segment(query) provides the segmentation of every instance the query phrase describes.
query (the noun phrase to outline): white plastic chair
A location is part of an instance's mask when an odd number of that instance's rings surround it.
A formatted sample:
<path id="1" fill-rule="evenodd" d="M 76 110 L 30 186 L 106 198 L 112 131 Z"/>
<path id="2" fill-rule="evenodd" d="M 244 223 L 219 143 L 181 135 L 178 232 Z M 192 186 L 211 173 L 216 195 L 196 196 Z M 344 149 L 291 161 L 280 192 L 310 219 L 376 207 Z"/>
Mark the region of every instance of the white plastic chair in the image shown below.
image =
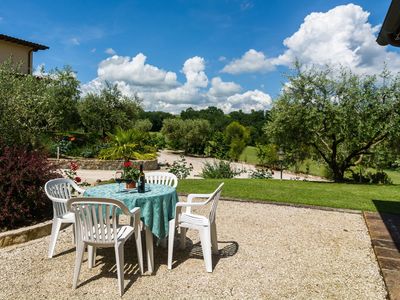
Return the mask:
<path id="1" fill-rule="evenodd" d="M 79 194 L 84 194 L 84 189 L 80 188 L 73 180 L 69 179 L 62 178 L 58 178 L 48 181 L 45 185 L 45 190 L 46 194 L 53 204 L 53 221 L 52 225 L 51 238 L 49 246 L 48 255 L 48 259 L 53 257 L 57 239 L 62 224 L 75 224 L 75 218 L 73 213 L 68 211 L 66 205 L 67 200 L 71 198 L 75 190 Z M 75 230 L 73 230 L 74 234 L 74 240 L 75 238 Z"/>
<path id="2" fill-rule="evenodd" d="M 152 183 L 156 184 L 172 186 L 172 187 L 176 188 L 178 184 L 178 178 L 174 174 L 167 172 L 150 172 L 145 174 L 145 177 L 146 183 Z"/>
<path id="3" fill-rule="evenodd" d="M 181 248 L 185 248 L 186 230 L 189 229 L 194 229 L 199 231 L 203 255 L 207 272 L 212 272 L 212 253 L 217 254 L 218 252 L 217 234 L 216 223 L 216 211 L 222 188 L 225 183 L 221 183 L 217 189 L 211 194 L 189 194 L 186 202 L 178 202 L 176 205 L 176 209 L 175 218 L 169 221 L 168 255 L 168 269 L 172 269 L 173 248 L 174 242 L 175 228 L 178 227 L 181 229 L 180 235 L 181 243 Z M 209 204 L 211 201 L 211 208 L 208 217 L 200 215 L 194 214 L 191 211 L 192 207 L 197 207 Z M 203 202 L 192 202 L 196 198 L 207 198 L 207 200 Z M 181 208 L 186 207 L 186 211 L 182 213 Z"/>
<path id="4" fill-rule="evenodd" d="M 139 266 L 141 274 L 143 274 L 143 259 L 141 237 L 139 229 L 140 213 L 140 208 L 135 208 L 131 211 L 127 208 L 125 204 L 118 200 L 103 198 L 72 198 L 67 203 L 67 207 L 75 213 L 77 234 L 76 253 L 76 258 L 73 281 L 73 288 L 76 289 L 77 285 L 85 248 L 87 245 L 89 249 L 88 254 L 89 267 L 94 266 L 96 249 L 98 247 L 114 247 L 115 251 L 119 291 L 121 297 L 124 291 L 124 245 L 128 238 L 134 233 L 135 235 L 138 259 Z M 128 225 L 118 226 L 117 221 L 117 211 L 119 208 L 124 214 L 134 218 L 133 226 Z"/>

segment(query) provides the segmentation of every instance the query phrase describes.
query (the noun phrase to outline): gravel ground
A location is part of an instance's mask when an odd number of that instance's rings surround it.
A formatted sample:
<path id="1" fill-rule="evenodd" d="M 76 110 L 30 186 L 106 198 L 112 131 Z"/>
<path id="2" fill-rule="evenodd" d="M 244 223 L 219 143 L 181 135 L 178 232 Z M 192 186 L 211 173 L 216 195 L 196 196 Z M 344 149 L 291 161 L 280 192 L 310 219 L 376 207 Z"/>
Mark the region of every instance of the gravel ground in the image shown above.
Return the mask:
<path id="1" fill-rule="evenodd" d="M 155 271 L 153 275 L 139 276 L 134 243 L 125 244 L 125 291 L 124 298 L 155 298 L 159 299 L 180 298 L 293 299 L 386 299 L 386 292 L 372 248 L 369 236 L 361 215 L 263 204 L 221 201 L 218 210 L 217 220 L 220 255 L 213 257 L 215 268 L 213 273 L 206 273 L 197 236 L 194 231 L 189 231 L 186 251 L 176 250 L 176 262 L 173 270 L 166 270 L 167 250 L 160 247 L 155 248 Z M 95 299 L 104 298 L 119 299 L 114 256 L 112 248 L 98 250 L 97 264 L 94 269 L 88 270 L 86 262 L 82 267 L 79 287 L 74 291 L 71 287 L 75 253 L 71 240 L 71 229 L 68 228 L 61 233 L 56 249 L 57 256 L 52 259 L 46 259 L 49 236 L 18 247 L 0 249 L 0 261 L 2 272 L 0 272 L 0 299 Z"/>

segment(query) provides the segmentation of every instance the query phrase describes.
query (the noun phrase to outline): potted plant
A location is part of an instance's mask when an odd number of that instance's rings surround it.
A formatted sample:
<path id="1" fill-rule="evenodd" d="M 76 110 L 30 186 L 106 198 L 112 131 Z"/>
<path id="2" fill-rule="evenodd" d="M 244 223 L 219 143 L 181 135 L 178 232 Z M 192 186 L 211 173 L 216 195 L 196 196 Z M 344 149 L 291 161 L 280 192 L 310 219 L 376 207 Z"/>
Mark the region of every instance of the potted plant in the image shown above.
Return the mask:
<path id="1" fill-rule="evenodd" d="M 123 164 L 123 179 L 125 180 L 126 184 L 126 188 L 135 188 L 136 186 L 136 182 L 138 181 L 140 173 L 139 167 L 136 165 L 135 165 L 130 161 L 125 161 Z"/>

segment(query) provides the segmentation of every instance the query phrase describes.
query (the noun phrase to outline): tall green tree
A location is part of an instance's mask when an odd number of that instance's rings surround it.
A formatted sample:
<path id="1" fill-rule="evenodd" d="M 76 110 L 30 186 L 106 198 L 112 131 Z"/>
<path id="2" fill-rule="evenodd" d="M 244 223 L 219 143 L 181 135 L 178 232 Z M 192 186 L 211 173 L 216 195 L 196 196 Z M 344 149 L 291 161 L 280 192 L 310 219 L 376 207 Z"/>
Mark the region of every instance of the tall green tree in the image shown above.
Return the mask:
<path id="1" fill-rule="evenodd" d="M 289 82 L 271 110 L 271 120 L 266 126 L 266 131 L 275 143 L 290 151 L 307 147 L 311 148 L 325 162 L 332 173 L 334 181 L 342 181 L 346 170 L 362 161 L 363 157 L 371 154 L 378 145 L 397 135 L 400 131 L 400 83 L 399 76 L 394 76 L 385 71 L 379 76 L 361 76 L 344 69 L 336 70 L 329 68 L 322 70 L 315 68 L 304 70 L 299 65 L 295 74 L 289 77 Z"/>
<path id="2" fill-rule="evenodd" d="M 234 121 L 228 125 L 225 130 L 225 138 L 226 142 L 229 146 L 229 150 L 228 154 L 229 158 L 233 159 L 233 160 L 237 161 L 249 141 L 250 137 L 250 132 L 247 128 L 236 121 Z"/>
<path id="3" fill-rule="evenodd" d="M 204 109 L 199 110 L 195 110 L 191 107 L 181 112 L 181 118 L 185 120 L 192 119 L 192 120 L 197 119 L 201 119 L 208 120 L 213 131 L 218 130 L 222 130 L 229 124 L 230 120 L 228 116 L 224 114 L 223 110 L 213 106 L 211 106 Z"/>
<path id="4" fill-rule="evenodd" d="M 79 113 L 84 127 L 87 132 L 95 132 L 102 136 L 106 136 L 106 132 L 112 132 L 115 128 L 120 127 L 123 129 L 127 129 L 133 127 L 136 120 L 138 119 L 142 109 L 140 105 L 141 101 L 137 96 L 129 97 L 123 95 L 116 85 L 107 84 L 106 87 L 97 94 L 93 93 L 90 93 L 83 97 L 78 106 Z"/>

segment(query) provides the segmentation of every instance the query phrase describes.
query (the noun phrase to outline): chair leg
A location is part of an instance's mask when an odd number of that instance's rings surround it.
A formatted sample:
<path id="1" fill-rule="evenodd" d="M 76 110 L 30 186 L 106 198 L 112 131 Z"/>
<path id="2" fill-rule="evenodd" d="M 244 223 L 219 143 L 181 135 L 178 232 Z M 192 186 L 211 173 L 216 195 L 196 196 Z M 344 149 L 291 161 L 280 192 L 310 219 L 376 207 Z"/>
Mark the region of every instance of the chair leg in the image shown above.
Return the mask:
<path id="1" fill-rule="evenodd" d="M 199 230 L 199 231 L 202 249 L 205 264 L 207 272 L 212 272 L 212 264 L 211 245 L 211 240 L 210 229 L 209 227 L 205 227 Z"/>
<path id="2" fill-rule="evenodd" d="M 74 271 L 73 282 L 73 289 L 76 289 L 80 271 L 83 258 L 83 257 L 85 246 L 83 242 L 79 242 L 77 243 L 76 252 L 75 267 Z"/>
<path id="3" fill-rule="evenodd" d="M 53 221 L 51 235 L 51 240 L 49 245 L 48 258 L 52 258 L 54 253 L 55 248 L 58 237 L 59 232 L 61 227 L 61 222 L 58 218 L 54 218 Z"/>
<path id="4" fill-rule="evenodd" d="M 151 274 L 153 272 L 154 264 L 154 257 L 153 240 L 153 236 L 151 230 L 147 227 L 145 227 L 146 244 L 147 262 L 148 266 L 148 270 Z"/>
<path id="5" fill-rule="evenodd" d="M 76 234 L 76 227 L 74 223 L 72 224 L 73 238 L 73 245 L 76 245 L 76 237 L 77 239 Z"/>
<path id="6" fill-rule="evenodd" d="M 88 245 L 88 266 L 91 270 L 95 264 L 96 258 L 96 250 L 97 250 L 95 246 Z"/>
<path id="7" fill-rule="evenodd" d="M 120 243 L 120 244 L 115 245 L 115 252 L 117 269 L 118 283 L 119 290 L 120 296 L 122 296 L 124 291 L 124 243 Z"/>
<path id="8" fill-rule="evenodd" d="M 135 224 L 134 235 L 135 233 L 136 246 L 137 250 L 138 262 L 141 274 L 143 275 L 144 271 L 143 264 L 143 255 L 142 244 L 141 235 L 139 229 L 140 223 L 139 225 L 138 222 Z"/>
<path id="9" fill-rule="evenodd" d="M 186 236 L 187 228 L 182 228 L 181 226 L 180 231 L 180 249 L 182 249 L 182 250 L 186 248 Z"/>
<path id="10" fill-rule="evenodd" d="M 169 221 L 169 227 L 168 246 L 168 261 L 167 266 L 168 264 L 168 269 L 172 269 L 173 248 L 174 243 L 175 227 L 175 219 L 173 219 Z"/>
<path id="11" fill-rule="evenodd" d="M 216 224 L 215 222 L 211 224 L 211 241 L 212 253 L 214 254 L 218 254 L 218 248 L 217 231 Z"/>

